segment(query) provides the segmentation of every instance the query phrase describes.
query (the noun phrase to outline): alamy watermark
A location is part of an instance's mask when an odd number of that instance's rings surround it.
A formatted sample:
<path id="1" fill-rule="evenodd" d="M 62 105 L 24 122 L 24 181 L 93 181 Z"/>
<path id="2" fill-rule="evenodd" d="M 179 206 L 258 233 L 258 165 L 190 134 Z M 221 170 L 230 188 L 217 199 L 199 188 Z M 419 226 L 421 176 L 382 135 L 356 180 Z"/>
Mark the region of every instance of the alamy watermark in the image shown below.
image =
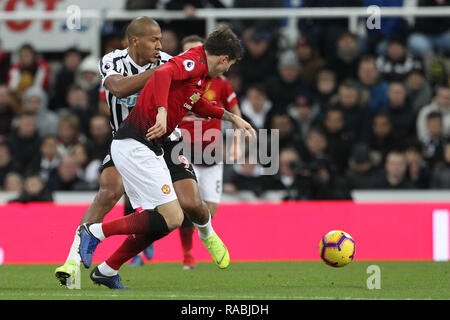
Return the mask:
<path id="1" fill-rule="evenodd" d="M 262 175 L 274 175 L 278 172 L 279 166 L 279 129 L 257 129 L 257 138 L 251 136 L 242 130 L 227 129 L 223 132 L 218 129 L 212 128 L 202 131 L 202 124 L 198 121 L 194 121 L 194 134 L 192 137 L 188 130 L 181 129 L 184 143 L 177 144 L 172 150 L 171 159 L 175 164 L 186 163 L 186 157 L 189 158 L 192 164 L 201 165 L 226 164 L 235 164 L 260 165 L 262 168 Z M 204 142 L 212 141 L 213 139 L 214 143 L 210 143 L 205 146 Z M 185 157 L 180 157 L 181 152 Z"/>
<path id="2" fill-rule="evenodd" d="M 366 273 L 371 275 L 367 278 L 366 285 L 369 290 L 377 289 L 381 289 L 381 270 L 379 266 L 377 265 L 371 265 L 367 267 Z"/>
<path id="3" fill-rule="evenodd" d="M 75 5 L 71 5 L 67 7 L 66 12 L 67 16 L 66 21 L 66 26 L 68 30 L 80 30 L 81 28 L 81 9 L 79 6 Z"/>

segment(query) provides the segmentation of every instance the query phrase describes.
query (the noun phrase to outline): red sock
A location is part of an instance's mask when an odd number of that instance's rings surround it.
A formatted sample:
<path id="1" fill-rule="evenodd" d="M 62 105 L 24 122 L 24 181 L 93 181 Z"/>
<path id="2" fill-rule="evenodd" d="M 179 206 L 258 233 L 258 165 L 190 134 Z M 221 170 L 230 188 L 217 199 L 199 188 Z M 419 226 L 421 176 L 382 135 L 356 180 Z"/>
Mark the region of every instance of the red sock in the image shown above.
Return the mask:
<path id="1" fill-rule="evenodd" d="M 102 224 L 102 230 L 106 238 L 112 235 L 125 234 L 141 234 L 149 232 L 149 216 L 147 211 L 143 211 L 141 212 L 136 212 L 131 214 Z"/>
<path id="2" fill-rule="evenodd" d="M 193 235 L 195 228 L 193 227 L 181 227 L 183 228 L 179 228 L 181 243 L 183 251 L 183 253 L 187 253 L 191 251 L 193 247 Z"/>
<path id="3" fill-rule="evenodd" d="M 138 254 L 151 244 L 151 240 L 147 235 L 143 234 L 138 234 L 134 235 L 129 235 L 119 248 L 105 261 L 109 266 L 115 270 L 119 270 L 121 266 L 125 263 L 130 259 Z"/>

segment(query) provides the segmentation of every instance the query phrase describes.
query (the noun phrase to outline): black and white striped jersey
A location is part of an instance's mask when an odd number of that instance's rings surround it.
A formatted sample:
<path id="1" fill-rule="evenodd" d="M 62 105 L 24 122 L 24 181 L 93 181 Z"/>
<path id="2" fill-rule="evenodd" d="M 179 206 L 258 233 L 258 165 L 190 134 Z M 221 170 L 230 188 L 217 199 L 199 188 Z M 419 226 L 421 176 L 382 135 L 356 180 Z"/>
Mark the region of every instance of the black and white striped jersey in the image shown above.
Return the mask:
<path id="1" fill-rule="evenodd" d="M 113 133 L 114 133 L 118 130 L 121 123 L 127 116 L 136 103 L 140 92 L 134 94 L 124 98 L 119 98 L 113 95 L 104 85 L 105 79 L 111 75 L 117 74 L 125 76 L 135 75 L 143 72 L 149 69 L 154 68 L 167 62 L 172 56 L 164 52 L 160 52 L 159 59 L 154 63 L 148 63 L 147 65 L 141 66 L 135 63 L 128 53 L 128 48 L 121 50 L 115 50 L 103 56 L 99 63 L 99 69 L 102 80 L 101 85 L 105 92 L 106 100 L 110 110 L 110 122 Z M 169 139 L 173 141 L 178 140 L 181 136 L 181 131 L 177 128 L 171 135 Z"/>

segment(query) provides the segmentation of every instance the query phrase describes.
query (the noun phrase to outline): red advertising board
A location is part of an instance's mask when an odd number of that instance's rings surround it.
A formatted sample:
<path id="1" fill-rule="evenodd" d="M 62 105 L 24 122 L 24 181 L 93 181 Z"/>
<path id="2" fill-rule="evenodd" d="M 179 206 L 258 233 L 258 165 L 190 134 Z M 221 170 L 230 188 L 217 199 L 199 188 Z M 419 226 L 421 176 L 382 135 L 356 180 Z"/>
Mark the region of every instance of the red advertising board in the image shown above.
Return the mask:
<path id="1" fill-rule="evenodd" d="M 319 260 L 318 243 L 322 236 L 329 231 L 339 229 L 348 232 L 356 241 L 356 253 L 355 260 L 433 260 L 436 256 L 447 259 L 449 255 L 448 214 L 450 210 L 450 203 L 356 203 L 344 201 L 340 202 L 239 203 L 221 204 L 217 215 L 213 220 L 213 226 L 228 247 L 232 261 L 309 260 Z M 76 227 L 89 204 L 0 204 L 0 261 L 6 264 L 43 263 L 64 263 L 73 239 Z M 178 229 L 155 243 L 154 262 L 172 262 L 181 261 L 182 256 Z M 120 244 L 125 236 L 113 236 L 101 243 L 94 256 L 93 263 L 99 263 L 106 259 Z M 197 261 L 210 261 L 209 255 L 196 234 L 194 240 L 194 253 Z M 123 205 L 117 205 L 108 215 L 106 220 L 122 217 Z M 434 217 L 437 211 L 439 220 Z"/>

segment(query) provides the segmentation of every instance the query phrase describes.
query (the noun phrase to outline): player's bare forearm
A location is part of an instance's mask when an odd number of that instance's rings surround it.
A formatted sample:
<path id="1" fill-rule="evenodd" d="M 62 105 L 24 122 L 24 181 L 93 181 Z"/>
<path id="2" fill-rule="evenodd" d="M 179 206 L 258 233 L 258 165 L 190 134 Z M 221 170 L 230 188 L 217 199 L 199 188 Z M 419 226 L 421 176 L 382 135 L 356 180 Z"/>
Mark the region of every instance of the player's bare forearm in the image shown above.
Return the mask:
<path id="1" fill-rule="evenodd" d="M 229 110 L 230 112 L 239 117 L 243 117 L 242 116 L 240 109 L 238 105 L 236 105 L 230 109 Z M 234 129 L 236 129 L 234 123 L 233 125 Z"/>
<path id="2" fill-rule="evenodd" d="M 118 98 L 122 98 L 127 97 L 136 93 L 140 91 L 145 85 L 148 80 L 159 67 L 147 70 L 139 74 L 130 76 L 114 75 L 109 76 L 105 81 L 105 86 L 112 94 Z"/>

